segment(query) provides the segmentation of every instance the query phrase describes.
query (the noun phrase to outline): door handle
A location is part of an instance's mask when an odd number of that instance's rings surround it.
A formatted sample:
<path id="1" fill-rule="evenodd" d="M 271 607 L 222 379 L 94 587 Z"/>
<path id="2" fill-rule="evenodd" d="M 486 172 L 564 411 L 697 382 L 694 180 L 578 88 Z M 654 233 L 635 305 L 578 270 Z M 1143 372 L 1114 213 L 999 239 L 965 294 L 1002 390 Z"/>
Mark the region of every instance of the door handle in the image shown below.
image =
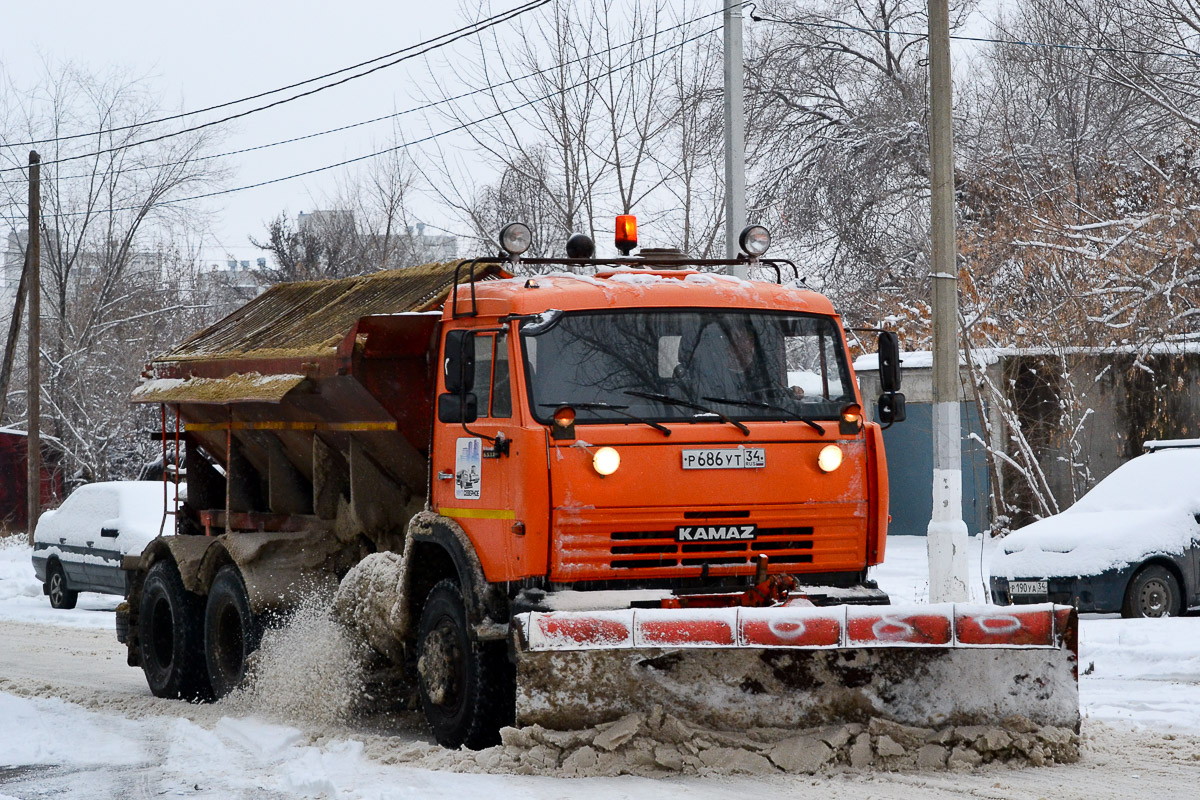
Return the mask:
<path id="1" fill-rule="evenodd" d="M 438 473 L 438 478 L 441 480 L 451 480 L 454 476 L 452 472 L 440 471 Z"/>
<path id="2" fill-rule="evenodd" d="M 113 528 L 102 528 L 100 532 L 102 538 L 117 538 L 120 530 Z"/>

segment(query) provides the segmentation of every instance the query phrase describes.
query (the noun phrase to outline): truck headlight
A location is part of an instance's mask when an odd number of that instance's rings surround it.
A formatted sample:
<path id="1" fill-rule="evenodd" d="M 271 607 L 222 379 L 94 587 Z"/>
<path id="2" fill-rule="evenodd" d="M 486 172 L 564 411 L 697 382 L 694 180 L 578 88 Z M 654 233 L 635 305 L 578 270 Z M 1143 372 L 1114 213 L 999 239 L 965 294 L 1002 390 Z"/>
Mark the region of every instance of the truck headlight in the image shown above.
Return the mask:
<path id="1" fill-rule="evenodd" d="M 821 449 L 818 458 L 818 465 L 821 470 L 827 473 L 834 471 L 841 465 L 843 458 L 843 453 L 840 447 L 836 445 L 830 444 Z"/>
<path id="2" fill-rule="evenodd" d="M 602 476 L 607 476 L 612 474 L 620 467 L 620 456 L 617 450 L 611 447 L 606 446 L 598 449 L 593 456 L 593 466 L 596 472 Z"/>

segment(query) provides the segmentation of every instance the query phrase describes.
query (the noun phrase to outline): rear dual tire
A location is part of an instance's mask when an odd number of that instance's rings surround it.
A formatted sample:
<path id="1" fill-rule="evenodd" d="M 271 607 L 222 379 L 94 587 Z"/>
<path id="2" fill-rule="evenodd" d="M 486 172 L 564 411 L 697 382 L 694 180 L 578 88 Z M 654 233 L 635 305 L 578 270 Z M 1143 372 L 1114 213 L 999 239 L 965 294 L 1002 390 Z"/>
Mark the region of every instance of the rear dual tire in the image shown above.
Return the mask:
<path id="1" fill-rule="evenodd" d="M 260 619 L 252 613 L 244 582 L 237 567 L 229 565 L 218 571 L 208 595 L 204 617 L 204 647 L 207 670 L 213 693 L 216 698 L 223 697 L 242 683 L 245 676 L 249 657 L 260 646 L 263 629 Z"/>
<path id="2" fill-rule="evenodd" d="M 206 599 L 185 590 L 175 564 L 161 560 L 151 568 L 143 584 L 138 621 L 141 662 L 149 686 L 154 696 L 192 701 L 207 701 L 223 697 L 244 680 L 249 655 L 261 644 L 262 620 L 252 614 L 244 582 L 237 568 L 229 564 L 218 571 Z"/>
<path id="3" fill-rule="evenodd" d="M 143 583 L 139 605 L 138 628 L 141 665 L 151 692 L 158 697 L 199 701 L 212 700 L 212 688 L 205 668 L 203 642 L 203 599 L 185 589 L 175 563 L 161 559 L 151 567 Z"/>

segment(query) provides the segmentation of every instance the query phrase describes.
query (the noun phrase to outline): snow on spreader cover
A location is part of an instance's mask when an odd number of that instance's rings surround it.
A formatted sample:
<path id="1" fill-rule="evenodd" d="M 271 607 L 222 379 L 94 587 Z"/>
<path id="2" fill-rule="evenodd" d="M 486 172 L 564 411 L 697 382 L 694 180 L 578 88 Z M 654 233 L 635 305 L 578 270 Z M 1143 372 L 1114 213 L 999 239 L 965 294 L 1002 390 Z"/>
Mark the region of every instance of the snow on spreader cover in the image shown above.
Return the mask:
<path id="1" fill-rule="evenodd" d="M 386 272 L 357 278 L 277 286 L 153 362 L 135 401 L 163 404 L 164 446 L 182 446 L 188 489 L 174 536 L 154 541 L 139 558 L 129 559 L 128 663 L 141 666 L 155 695 L 194 698 L 218 697 L 240 683 L 266 613 L 295 606 L 304 587 L 339 584 L 336 609 L 409 684 L 385 702 L 416 695 L 436 740 L 449 747 L 489 745 L 513 719 L 573 727 L 593 720 L 609 697 L 680 698 L 716 727 L 867 716 L 958 721 L 1011 710 L 1060 724 L 1077 722 L 1072 618 L 1047 606 L 1014 612 L 891 607 L 867 572 L 884 558 L 888 517 L 888 485 L 880 424 L 865 420 L 840 318 L 827 298 L 782 279 L 795 265 L 762 257 L 765 230 L 745 238 L 754 271 L 774 271 L 775 283 L 720 274 L 732 262 L 691 260 L 679 254 L 617 258 L 521 259 L 529 231 L 510 225 L 501 237 L 507 255 Z M 880 336 L 884 423 L 903 421 L 897 338 Z M 561 649 L 581 625 L 595 630 Z"/>

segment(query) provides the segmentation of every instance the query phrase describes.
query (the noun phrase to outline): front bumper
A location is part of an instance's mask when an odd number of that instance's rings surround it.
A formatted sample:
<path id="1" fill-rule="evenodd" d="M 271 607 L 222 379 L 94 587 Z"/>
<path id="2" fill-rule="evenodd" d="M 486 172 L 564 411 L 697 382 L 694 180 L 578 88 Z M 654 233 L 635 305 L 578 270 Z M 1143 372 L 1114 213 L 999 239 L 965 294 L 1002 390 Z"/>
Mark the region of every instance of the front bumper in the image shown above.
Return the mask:
<path id="1" fill-rule="evenodd" d="M 990 579 L 991 600 L 998 605 L 1024 605 L 1050 602 L 1075 607 L 1080 613 L 1120 613 L 1126 588 L 1132 575 L 1133 567 L 1127 567 L 1089 576 L 1046 576 L 1014 578 L 994 577 Z M 1010 581 L 1041 581 L 1047 581 L 1047 594 L 1015 595 L 1010 592 Z"/>

